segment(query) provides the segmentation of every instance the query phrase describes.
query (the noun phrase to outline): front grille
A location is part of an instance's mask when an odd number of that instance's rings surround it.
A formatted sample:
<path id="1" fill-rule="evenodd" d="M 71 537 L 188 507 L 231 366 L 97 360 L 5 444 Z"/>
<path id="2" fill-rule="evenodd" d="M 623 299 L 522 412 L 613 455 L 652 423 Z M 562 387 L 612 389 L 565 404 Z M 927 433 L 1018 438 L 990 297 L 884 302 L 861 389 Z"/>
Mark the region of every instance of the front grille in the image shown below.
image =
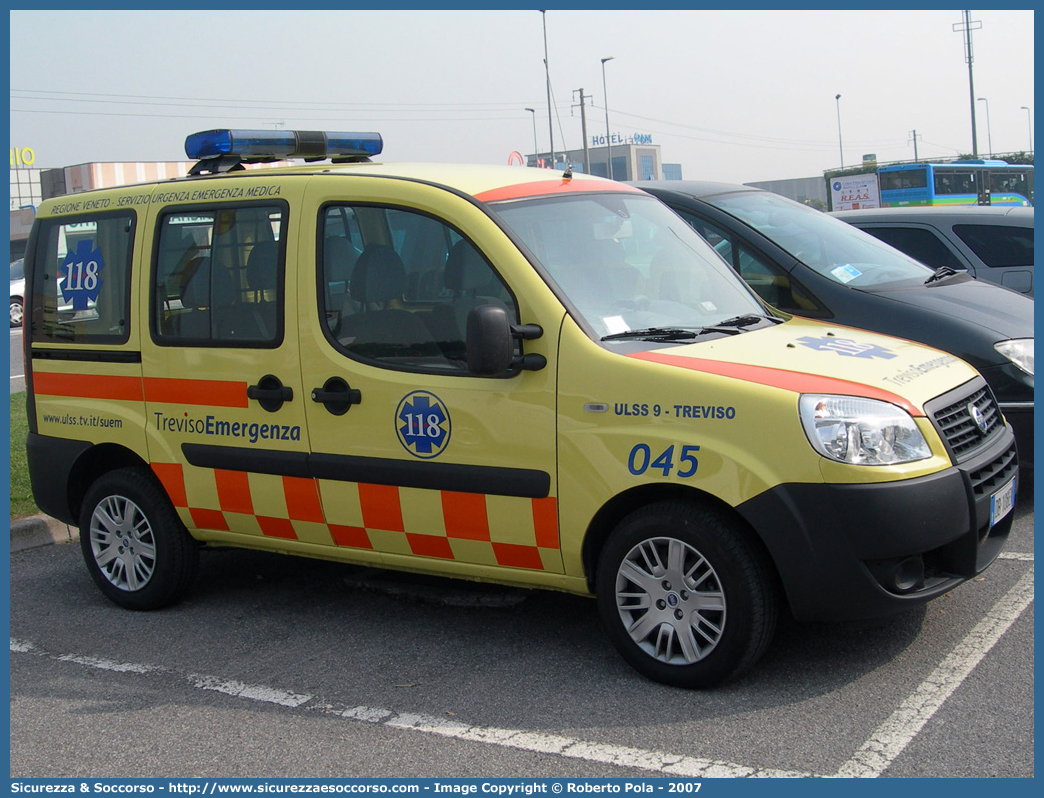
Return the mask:
<path id="1" fill-rule="evenodd" d="M 960 460 L 962 456 L 977 449 L 1004 428 L 1001 414 L 988 388 L 984 385 L 971 394 L 942 408 L 933 414 L 935 424 L 956 459 Z M 981 428 L 976 417 L 977 413 L 983 423 Z M 972 411 L 973 406 L 978 413 Z"/>
<path id="2" fill-rule="evenodd" d="M 1018 469 L 1018 462 L 1014 443 L 1005 453 L 985 466 L 971 473 L 970 478 L 975 498 L 978 499 L 991 494 L 1007 483 L 1014 476 Z"/>

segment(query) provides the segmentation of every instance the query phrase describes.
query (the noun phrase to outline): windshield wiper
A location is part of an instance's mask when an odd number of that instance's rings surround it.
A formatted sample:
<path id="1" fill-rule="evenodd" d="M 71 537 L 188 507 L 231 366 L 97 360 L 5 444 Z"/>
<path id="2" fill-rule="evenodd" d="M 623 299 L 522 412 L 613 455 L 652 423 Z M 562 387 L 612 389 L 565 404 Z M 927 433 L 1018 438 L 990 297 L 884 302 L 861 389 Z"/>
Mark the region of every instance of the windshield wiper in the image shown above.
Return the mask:
<path id="1" fill-rule="evenodd" d="M 682 340 L 695 338 L 703 330 L 695 330 L 690 328 L 653 327 L 626 331 L 602 336 L 601 341 L 621 340 L 633 338 L 638 339 L 645 338 L 661 340 Z"/>
<path id="2" fill-rule="evenodd" d="M 932 276 L 931 276 L 926 279 L 924 284 L 927 285 L 938 280 L 958 274 L 959 272 L 951 267 L 947 266 L 941 266 L 935 270 Z"/>
<path id="3" fill-rule="evenodd" d="M 739 316 L 729 318 L 721 321 L 714 325 L 703 328 L 704 331 L 718 331 L 734 333 L 743 332 L 742 328 L 757 324 L 767 317 L 756 314 L 744 314 Z"/>
<path id="4" fill-rule="evenodd" d="M 632 330 L 603 336 L 602 341 L 631 339 L 676 340 L 689 340 L 708 333 L 719 333 L 732 335 L 744 332 L 744 328 L 758 323 L 767 317 L 754 314 L 745 314 L 726 319 L 716 324 L 697 328 L 665 327 L 655 327 Z"/>

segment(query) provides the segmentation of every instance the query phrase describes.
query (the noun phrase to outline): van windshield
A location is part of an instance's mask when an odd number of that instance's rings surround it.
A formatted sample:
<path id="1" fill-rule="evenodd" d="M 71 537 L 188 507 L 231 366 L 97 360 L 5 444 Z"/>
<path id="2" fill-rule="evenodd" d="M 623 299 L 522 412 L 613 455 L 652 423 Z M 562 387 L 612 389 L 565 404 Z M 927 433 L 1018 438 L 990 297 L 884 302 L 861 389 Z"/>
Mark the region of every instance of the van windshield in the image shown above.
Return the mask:
<path id="1" fill-rule="evenodd" d="M 932 270 L 870 235 L 822 212 L 767 191 L 745 191 L 708 197 L 706 201 L 749 225 L 794 257 L 821 275 L 835 282 L 860 288 L 874 287 L 910 281 L 922 284 L 934 274 Z"/>
<path id="2" fill-rule="evenodd" d="M 566 197 L 541 198 L 492 204 L 491 209 L 518 237 L 552 279 L 590 334 L 602 339 L 650 331 L 660 332 L 649 336 L 677 340 L 695 337 L 691 332 L 739 318 L 762 317 L 769 312 L 723 260 L 698 234 L 663 204 L 650 196 L 617 192 Z"/>

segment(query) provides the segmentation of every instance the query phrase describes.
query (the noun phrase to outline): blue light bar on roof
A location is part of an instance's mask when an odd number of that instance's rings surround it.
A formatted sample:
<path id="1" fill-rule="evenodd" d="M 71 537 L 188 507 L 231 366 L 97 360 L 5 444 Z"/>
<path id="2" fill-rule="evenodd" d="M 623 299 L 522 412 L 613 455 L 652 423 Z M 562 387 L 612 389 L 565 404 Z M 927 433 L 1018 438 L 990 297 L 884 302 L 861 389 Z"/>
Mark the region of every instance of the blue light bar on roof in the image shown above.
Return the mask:
<path id="1" fill-rule="evenodd" d="M 384 144 L 379 133 L 352 133 L 313 131 L 259 130 L 209 130 L 187 136 L 185 146 L 186 154 L 190 159 L 199 160 L 228 156 L 237 157 L 244 162 L 258 162 L 296 158 L 319 160 L 326 158 L 356 158 L 380 154 Z"/>

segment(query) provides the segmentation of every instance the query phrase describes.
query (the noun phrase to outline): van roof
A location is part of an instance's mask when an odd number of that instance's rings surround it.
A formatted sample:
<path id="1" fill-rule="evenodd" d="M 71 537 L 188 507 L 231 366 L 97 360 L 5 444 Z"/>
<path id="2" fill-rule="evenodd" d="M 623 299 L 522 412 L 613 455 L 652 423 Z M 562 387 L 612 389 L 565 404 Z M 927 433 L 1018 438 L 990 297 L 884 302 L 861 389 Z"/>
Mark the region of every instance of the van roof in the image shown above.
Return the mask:
<path id="1" fill-rule="evenodd" d="M 57 207 L 101 193 L 121 195 L 127 193 L 215 181 L 227 185 L 230 181 L 266 179 L 273 180 L 292 175 L 367 176 L 409 180 L 441 186 L 486 202 L 561 194 L 614 191 L 634 193 L 639 190 L 623 183 L 581 173 L 572 174 L 554 170 L 520 166 L 442 163 L 333 163 L 325 162 L 252 168 L 215 175 L 208 174 L 104 188 L 51 198 L 42 203 L 37 213 L 48 216 Z M 63 208 L 59 213 L 74 212 Z"/>

